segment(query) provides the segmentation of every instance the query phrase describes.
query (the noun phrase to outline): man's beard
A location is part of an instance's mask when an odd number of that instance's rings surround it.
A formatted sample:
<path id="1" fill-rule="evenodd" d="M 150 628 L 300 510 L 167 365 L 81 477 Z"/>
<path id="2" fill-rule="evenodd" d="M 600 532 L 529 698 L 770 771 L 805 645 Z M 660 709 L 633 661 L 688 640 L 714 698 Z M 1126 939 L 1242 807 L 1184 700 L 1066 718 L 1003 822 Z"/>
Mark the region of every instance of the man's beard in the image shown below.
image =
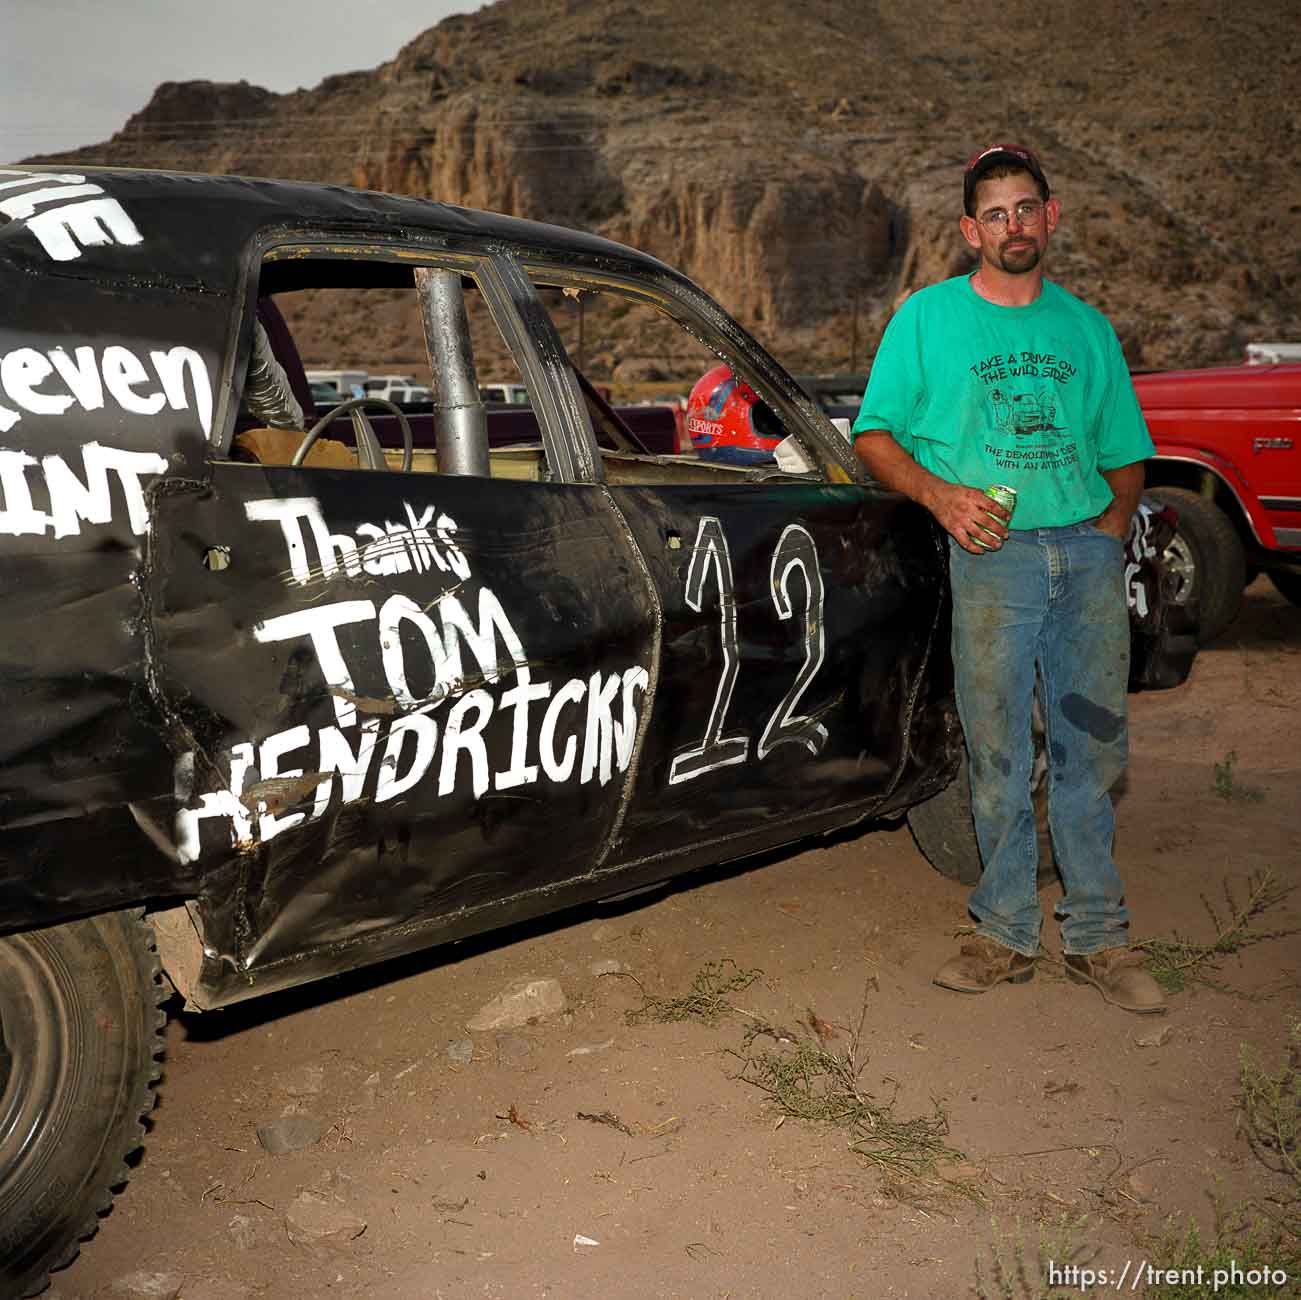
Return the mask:
<path id="1" fill-rule="evenodd" d="M 1036 242 L 1028 241 L 1014 248 L 1000 247 L 998 257 L 998 263 L 1001 270 L 1011 274 L 1026 273 L 1033 270 L 1038 265 L 1042 255 L 1042 250 Z"/>

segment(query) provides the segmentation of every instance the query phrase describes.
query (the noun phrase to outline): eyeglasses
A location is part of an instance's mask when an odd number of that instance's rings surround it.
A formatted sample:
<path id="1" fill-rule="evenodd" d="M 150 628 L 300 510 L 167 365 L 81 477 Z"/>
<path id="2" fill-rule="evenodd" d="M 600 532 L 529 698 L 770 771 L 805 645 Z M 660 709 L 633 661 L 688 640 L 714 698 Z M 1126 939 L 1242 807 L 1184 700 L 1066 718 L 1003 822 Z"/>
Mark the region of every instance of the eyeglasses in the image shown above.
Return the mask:
<path id="1" fill-rule="evenodd" d="M 1045 206 L 1042 200 L 1026 200 L 1016 205 L 1013 212 L 1020 227 L 1030 229 L 1037 227 L 1042 219 Z M 991 211 L 977 218 L 980 224 L 993 233 L 1000 234 L 1007 229 L 1010 217 L 1008 212 L 1000 208 Z"/>

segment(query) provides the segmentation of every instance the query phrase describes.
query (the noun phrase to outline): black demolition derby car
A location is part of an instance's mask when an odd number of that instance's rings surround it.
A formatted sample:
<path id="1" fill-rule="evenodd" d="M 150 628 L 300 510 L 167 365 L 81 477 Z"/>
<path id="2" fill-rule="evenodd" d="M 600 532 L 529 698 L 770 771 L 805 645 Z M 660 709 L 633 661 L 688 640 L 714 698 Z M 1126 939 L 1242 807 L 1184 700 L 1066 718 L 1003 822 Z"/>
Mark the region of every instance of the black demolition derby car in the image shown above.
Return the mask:
<path id="1" fill-rule="evenodd" d="M 0 857 L 0 1273 L 5 1293 L 33 1294 L 94 1228 L 138 1143 L 158 1072 L 165 998 L 204 1011 L 856 823 L 925 809 L 918 836 L 951 875 L 978 870 L 970 827 L 953 795 L 964 752 L 953 704 L 945 546 L 924 510 L 867 482 L 846 440 L 777 363 L 698 287 L 657 260 L 595 236 L 447 205 L 325 186 L 136 171 L 0 170 L 0 568 L 10 603 L 0 636 L 4 667 Z M 725 360 L 768 404 L 789 436 L 774 464 L 739 469 L 648 444 L 587 377 L 651 352 L 688 377 Z M 425 356 L 437 402 L 420 416 L 368 397 L 317 410 L 303 368 L 365 331 L 372 348 Z M 1173 684 L 1187 673 L 1192 641 L 1167 623 L 1158 558 L 1173 529 L 1170 516 L 1142 510 L 1130 538 L 1135 686 Z M 519 377 L 532 400 L 502 437 L 477 396 L 478 367 Z"/>

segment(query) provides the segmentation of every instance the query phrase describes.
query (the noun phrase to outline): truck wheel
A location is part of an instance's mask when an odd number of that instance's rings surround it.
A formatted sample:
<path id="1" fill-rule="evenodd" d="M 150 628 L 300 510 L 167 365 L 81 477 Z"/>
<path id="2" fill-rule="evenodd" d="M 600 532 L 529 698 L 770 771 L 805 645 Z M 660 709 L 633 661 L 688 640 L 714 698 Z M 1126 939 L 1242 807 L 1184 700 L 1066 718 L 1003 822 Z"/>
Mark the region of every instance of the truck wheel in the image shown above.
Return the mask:
<path id="1" fill-rule="evenodd" d="M 909 808 L 905 816 L 919 850 L 939 873 L 961 884 L 973 886 L 978 883 L 983 869 L 971 809 L 969 761 L 964 751 L 958 771 L 951 783 L 931 798 Z M 1042 886 L 1058 877 L 1047 820 L 1047 781 L 1039 780 L 1033 798 L 1038 834 L 1038 884 Z"/>
<path id="2" fill-rule="evenodd" d="M 1178 605 L 1197 601 L 1199 616 L 1198 640 L 1202 645 L 1211 642 L 1235 620 L 1240 610 L 1246 579 L 1246 563 L 1243 545 L 1230 519 L 1212 502 L 1190 490 L 1172 487 L 1147 488 L 1147 495 L 1174 507 L 1179 515 L 1177 533 L 1165 550 L 1165 565 L 1177 578 L 1173 599 Z"/>
<path id="3" fill-rule="evenodd" d="M 0 938 L 0 1284 L 1 1294 L 27 1296 L 44 1288 L 48 1270 L 69 1263 L 112 1200 L 112 1189 L 128 1179 L 125 1157 L 142 1143 L 142 1117 L 152 1108 L 165 1015 L 160 1004 L 164 996 L 152 934 L 139 911 L 106 914 Z"/>
<path id="4" fill-rule="evenodd" d="M 1301 606 L 1301 570 L 1270 570 L 1269 576 L 1272 583 L 1282 596 L 1294 605 Z"/>

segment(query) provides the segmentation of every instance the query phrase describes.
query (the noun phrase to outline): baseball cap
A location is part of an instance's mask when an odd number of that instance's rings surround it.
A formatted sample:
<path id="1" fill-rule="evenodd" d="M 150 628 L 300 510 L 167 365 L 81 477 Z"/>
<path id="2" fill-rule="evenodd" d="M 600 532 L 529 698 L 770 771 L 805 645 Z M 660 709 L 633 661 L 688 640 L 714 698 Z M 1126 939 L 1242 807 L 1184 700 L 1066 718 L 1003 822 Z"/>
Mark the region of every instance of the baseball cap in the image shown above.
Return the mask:
<path id="1" fill-rule="evenodd" d="M 972 216 L 974 194 L 977 185 L 991 169 L 1001 165 L 1012 166 L 1027 171 L 1040 187 L 1045 201 L 1049 196 L 1049 187 L 1037 157 L 1029 150 L 1019 145 L 999 144 L 988 147 L 977 154 L 967 163 L 964 175 L 964 210 Z"/>

